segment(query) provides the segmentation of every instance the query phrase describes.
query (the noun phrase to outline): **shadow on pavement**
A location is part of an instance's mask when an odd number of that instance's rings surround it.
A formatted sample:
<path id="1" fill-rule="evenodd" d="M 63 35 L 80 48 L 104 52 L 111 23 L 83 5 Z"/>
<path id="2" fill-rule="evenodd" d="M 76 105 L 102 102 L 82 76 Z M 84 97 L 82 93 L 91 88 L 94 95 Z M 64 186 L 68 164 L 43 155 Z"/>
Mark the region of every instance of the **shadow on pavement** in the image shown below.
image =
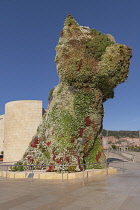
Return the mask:
<path id="1" fill-rule="evenodd" d="M 120 162 L 124 162 L 124 160 L 116 158 L 107 158 L 107 161 L 108 163 L 116 161 Z"/>

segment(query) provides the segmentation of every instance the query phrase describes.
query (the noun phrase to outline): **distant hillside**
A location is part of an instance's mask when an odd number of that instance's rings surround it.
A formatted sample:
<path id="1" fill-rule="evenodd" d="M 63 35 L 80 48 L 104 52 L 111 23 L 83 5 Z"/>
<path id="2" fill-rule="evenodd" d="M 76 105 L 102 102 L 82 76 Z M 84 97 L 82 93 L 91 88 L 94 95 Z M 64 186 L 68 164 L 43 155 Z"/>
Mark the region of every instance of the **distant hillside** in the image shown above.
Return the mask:
<path id="1" fill-rule="evenodd" d="M 138 138 L 139 136 L 139 131 L 124 131 L 126 130 L 114 131 L 108 130 L 108 131 L 104 129 L 102 131 L 102 135 L 105 136 L 113 136 L 117 138 L 123 137 Z"/>

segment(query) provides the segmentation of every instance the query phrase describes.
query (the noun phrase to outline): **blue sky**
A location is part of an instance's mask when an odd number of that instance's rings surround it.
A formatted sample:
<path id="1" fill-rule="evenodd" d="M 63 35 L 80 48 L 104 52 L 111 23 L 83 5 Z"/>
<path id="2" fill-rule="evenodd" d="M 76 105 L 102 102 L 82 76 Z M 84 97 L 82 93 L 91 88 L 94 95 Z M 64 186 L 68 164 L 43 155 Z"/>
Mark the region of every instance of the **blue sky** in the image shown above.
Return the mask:
<path id="1" fill-rule="evenodd" d="M 64 21 L 67 15 L 71 14 L 80 25 L 96 29 L 105 34 L 109 34 L 113 35 L 117 43 L 130 46 L 133 50 L 133 57 L 131 60 L 130 71 L 128 81 L 120 85 L 115 88 L 115 99 L 109 99 L 104 105 L 105 115 L 103 125 L 104 129 L 113 130 L 140 130 L 140 81 L 139 83 L 140 75 L 140 61 L 139 57 L 140 51 L 140 28 L 139 26 L 140 14 L 139 10 L 140 6 L 140 2 L 137 0 L 71 0 L 50 0 L 0 0 L 0 115 L 4 114 L 4 107 L 6 102 L 17 100 L 43 100 L 43 108 L 47 108 L 49 91 L 58 84 L 59 80 L 56 70 L 56 66 L 54 62 L 55 54 L 55 50 Z"/>

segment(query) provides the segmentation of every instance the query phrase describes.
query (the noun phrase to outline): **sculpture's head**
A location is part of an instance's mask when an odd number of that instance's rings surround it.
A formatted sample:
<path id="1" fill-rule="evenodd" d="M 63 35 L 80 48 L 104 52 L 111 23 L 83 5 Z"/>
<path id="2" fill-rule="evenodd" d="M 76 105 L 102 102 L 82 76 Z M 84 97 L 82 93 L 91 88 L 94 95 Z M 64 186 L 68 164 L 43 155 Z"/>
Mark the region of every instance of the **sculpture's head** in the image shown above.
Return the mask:
<path id="1" fill-rule="evenodd" d="M 87 27 L 79 26 L 78 24 L 70 14 L 65 21 L 63 30 L 61 31 L 61 35 L 58 44 L 56 48 L 56 61 L 58 73 L 61 82 L 64 82 L 79 89 L 84 87 L 92 89 L 99 88 L 102 92 L 104 102 L 108 98 L 113 98 L 113 93 L 114 87 L 120 83 L 124 82 L 127 78 L 130 61 L 132 55 L 132 51 L 130 47 L 124 45 L 116 44 L 114 39 L 110 34 L 105 35 L 101 33 L 94 29 L 90 29 Z"/>

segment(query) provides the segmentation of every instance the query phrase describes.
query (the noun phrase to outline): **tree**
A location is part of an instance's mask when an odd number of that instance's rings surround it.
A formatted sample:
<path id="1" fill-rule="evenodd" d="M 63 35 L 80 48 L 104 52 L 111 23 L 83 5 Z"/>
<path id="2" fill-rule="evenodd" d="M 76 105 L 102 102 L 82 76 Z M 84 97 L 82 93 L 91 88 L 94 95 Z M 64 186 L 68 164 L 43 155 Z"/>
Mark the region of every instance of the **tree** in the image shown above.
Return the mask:
<path id="1" fill-rule="evenodd" d="M 112 147 L 115 151 L 117 148 L 118 147 L 114 144 L 113 143 Z"/>

